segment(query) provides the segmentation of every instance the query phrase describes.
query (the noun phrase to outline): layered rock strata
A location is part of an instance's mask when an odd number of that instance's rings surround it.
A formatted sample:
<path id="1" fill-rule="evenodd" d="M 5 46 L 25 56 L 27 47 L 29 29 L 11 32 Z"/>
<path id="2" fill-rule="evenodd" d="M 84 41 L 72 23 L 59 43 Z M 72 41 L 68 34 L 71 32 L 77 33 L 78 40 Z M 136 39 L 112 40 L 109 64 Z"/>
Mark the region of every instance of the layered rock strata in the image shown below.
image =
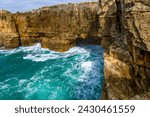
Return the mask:
<path id="1" fill-rule="evenodd" d="M 32 45 L 38 42 L 42 43 L 42 47 L 47 48 L 58 51 L 65 51 L 69 49 L 71 47 L 79 43 L 99 43 L 98 30 L 98 17 L 97 13 L 98 5 L 97 3 L 91 2 L 92 3 L 70 4 L 65 4 L 48 7 L 44 7 L 30 12 L 20 13 L 19 12 L 14 14 L 4 10 L 0 11 L 0 46 L 4 46 L 6 48 L 15 48 L 19 46 L 27 46 Z M 87 41 L 82 41 L 85 40 Z"/>
<path id="2" fill-rule="evenodd" d="M 108 99 L 149 99 L 150 97 L 150 40 L 150 0 L 100 0 L 99 20 L 100 26 L 99 34 L 101 34 L 102 41 L 101 45 L 106 49 L 104 59 L 105 63 L 105 67 L 104 71 L 105 75 L 105 83 L 108 96 Z"/>
<path id="3" fill-rule="evenodd" d="M 105 82 L 103 96 L 108 99 L 150 99 L 150 0 L 99 0 L 99 6 L 95 3 L 74 4 L 51 6 L 53 7 L 45 7 L 31 12 L 21 13 L 17 13 L 13 14 L 7 11 L 1 10 L 0 13 L 0 47 L 4 46 L 6 48 L 15 48 L 21 46 L 27 46 L 32 45 L 38 42 L 42 43 L 42 47 L 47 48 L 58 51 L 66 51 L 71 47 L 80 44 L 100 44 L 105 48 L 104 61 L 104 66 Z"/>

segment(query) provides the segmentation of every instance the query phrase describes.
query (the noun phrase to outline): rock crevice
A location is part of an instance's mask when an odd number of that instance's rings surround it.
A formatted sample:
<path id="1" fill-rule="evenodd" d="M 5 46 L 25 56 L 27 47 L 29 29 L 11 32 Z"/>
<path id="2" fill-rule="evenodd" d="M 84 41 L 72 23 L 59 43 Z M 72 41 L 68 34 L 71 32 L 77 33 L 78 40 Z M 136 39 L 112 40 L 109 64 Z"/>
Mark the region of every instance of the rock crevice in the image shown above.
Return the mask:
<path id="1" fill-rule="evenodd" d="M 3 37 L 3 42 L 0 42 L 0 45 L 5 47 L 6 48 L 15 48 L 21 45 L 22 46 L 29 46 L 39 42 L 41 43 L 42 47 L 47 48 L 58 51 L 65 51 L 67 50 L 78 43 L 79 39 L 84 44 L 89 43 L 96 44 L 100 44 L 98 33 L 98 24 L 99 26 L 97 12 L 98 8 L 98 4 L 94 2 L 90 2 L 92 3 L 70 4 L 65 4 L 48 7 L 44 7 L 30 12 L 21 13 L 17 13 L 13 14 L 7 11 L 1 11 L 0 14 L 1 18 L 0 19 L 0 37 Z M 6 35 L 8 36 L 3 36 Z"/>
<path id="2" fill-rule="evenodd" d="M 148 18 L 150 18 L 150 10 L 148 5 L 149 1 L 135 0 L 100 0 L 101 5 L 100 6 L 99 16 L 100 22 L 100 29 L 102 41 L 102 46 L 106 49 L 105 54 L 105 70 L 104 68 L 106 88 L 108 95 L 108 99 L 149 99 L 150 97 L 150 71 L 149 67 L 150 59 L 150 52 L 149 48 L 150 38 L 149 36 L 150 32 L 149 22 Z M 105 7 L 102 6 L 105 5 Z"/>
<path id="3" fill-rule="evenodd" d="M 6 48 L 15 48 L 21 46 L 28 46 L 40 42 L 42 47 L 51 49 L 57 51 L 67 51 L 70 47 L 81 44 L 101 44 L 105 48 L 104 59 L 104 65 L 105 85 L 104 93 L 108 99 L 150 99 L 150 19 L 150 0 L 99 0 L 99 4 L 94 2 L 90 3 L 75 4 L 59 5 L 49 7 L 45 7 L 29 12 L 21 13 L 17 13 L 13 14 L 7 11 L 3 10 L 0 11 L 0 47 L 3 46 Z"/>

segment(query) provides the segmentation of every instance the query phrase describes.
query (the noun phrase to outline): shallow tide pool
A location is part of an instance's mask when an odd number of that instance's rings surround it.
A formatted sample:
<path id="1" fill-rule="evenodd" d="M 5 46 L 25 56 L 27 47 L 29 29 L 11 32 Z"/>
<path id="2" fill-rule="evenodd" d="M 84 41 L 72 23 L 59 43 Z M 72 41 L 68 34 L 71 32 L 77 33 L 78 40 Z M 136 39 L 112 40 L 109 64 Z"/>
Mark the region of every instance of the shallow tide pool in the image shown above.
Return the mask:
<path id="1" fill-rule="evenodd" d="M 103 76 L 104 78 L 103 69 L 104 65 L 103 58 L 103 49 L 99 46 L 92 46 L 92 45 L 76 47 L 71 48 L 69 51 L 63 53 L 47 50 L 49 49 L 42 49 L 40 44 L 36 44 L 36 45 L 28 47 L 20 47 L 16 49 L 10 50 L 0 50 L 0 99 L 2 100 L 6 99 L 7 100 L 60 100 L 93 100 L 100 99 L 101 95 L 101 92 L 103 84 Z"/>

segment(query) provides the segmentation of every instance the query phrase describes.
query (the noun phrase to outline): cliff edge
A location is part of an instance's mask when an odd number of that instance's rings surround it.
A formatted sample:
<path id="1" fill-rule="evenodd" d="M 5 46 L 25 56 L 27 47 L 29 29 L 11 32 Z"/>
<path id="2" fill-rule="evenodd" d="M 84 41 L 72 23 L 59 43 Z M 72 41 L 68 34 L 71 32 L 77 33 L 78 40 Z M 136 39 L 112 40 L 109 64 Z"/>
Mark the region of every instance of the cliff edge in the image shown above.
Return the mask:
<path id="1" fill-rule="evenodd" d="M 3 46 L 6 48 L 15 48 L 19 46 L 28 46 L 38 42 L 42 43 L 42 47 L 47 48 L 58 51 L 66 51 L 71 47 L 80 44 L 101 44 L 105 48 L 104 61 L 104 66 L 105 82 L 104 89 L 105 99 L 150 99 L 150 19 L 150 0 L 99 0 L 99 5 L 96 3 L 68 4 L 66 5 L 58 5 L 50 7 L 44 7 L 40 9 L 29 12 L 23 13 L 17 13 L 13 14 L 7 11 L 3 10 L 0 11 L 0 47 Z"/>
<path id="2" fill-rule="evenodd" d="M 58 51 L 65 51 L 79 43 L 83 42 L 81 41 L 87 39 L 87 43 L 100 43 L 96 41 L 98 40 L 99 42 L 98 35 L 98 15 L 97 17 L 98 4 L 94 2 L 89 2 L 91 3 L 69 4 L 64 4 L 48 7 L 44 7 L 30 12 L 18 13 L 13 14 L 7 11 L 1 10 L 0 13 L 0 46 L 4 46 L 6 48 L 15 48 L 19 46 L 27 46 L 32 45 L 38 42 L 40 42 L 42 46 L 42 47 L 47 48 Z"/>
<path id="3" fill-rule="evenodd" d="M 101 44 L 106 50 L 105 53 L 105 67 L 104 71 L 105 75 L 105 88 L 107 89 L 108 99 L 150 99 L 150 19 L 150 1 L 148 0 L 100 0 L 100 5 L 99 3 L 100 8 L 99 12 L 99 21 L 100 27 L 99 34 L 101 34 L 102 41 Z"/>

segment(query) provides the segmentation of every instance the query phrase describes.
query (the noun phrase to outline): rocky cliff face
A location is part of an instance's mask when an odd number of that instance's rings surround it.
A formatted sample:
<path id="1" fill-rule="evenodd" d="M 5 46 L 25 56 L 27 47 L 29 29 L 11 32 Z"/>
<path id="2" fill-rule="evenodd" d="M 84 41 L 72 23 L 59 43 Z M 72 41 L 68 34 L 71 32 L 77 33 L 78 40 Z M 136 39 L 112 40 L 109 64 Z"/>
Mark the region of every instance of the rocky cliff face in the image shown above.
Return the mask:
<path id="1" fill-rule="evenodd" d="M 101 35 L 102 41 L 101 43 L 104 48 L 106 48 L 105 55 L 105 71 L 104 69 L 105 75 L 105 88 L 107 89 L 108 99 L 149 99 L 150 97 L 150 40 L 150 4 L 149 0 L 100 0 L 99 20 L 100 24 L 100 28 L 99 32 Z"/>
<path id="2" fill-rule="evenodd" d="M 53 50 L 60 51 L 66 51 L 71 47 L 78 44 L 99 44 L 101 41 L 101 45 L 105 48 L 104 62 L 105 61 L 104 69 L 105 79 L 105 86 L 104 90 L 106 95 L 108 99 L 150 99 L 150 0 L 99 0 L 99 8 L 96 3 L 73 4 L 63 5 L 59 5 L 50 7 L 46 7 L 30 12 L 13 14 L 9 12 L 5 11 L 0 11 L 0 46 L 3 46 L 7 48 L 15 48 L 19 46 L 26 46 L 31 45 L 35 43 L 40 42 L 44 48 L 49 48 Z"/>
<path id="3" fill-rule="evenodd" d="M 15 48 L 19 46 L 19 35 L 17 31 L 15 20 L 13 16 L 10 12 L 2 10 L 1 12 L 0 10 L 0 47 L 3 46 L 7 47 L 5 48 L 11 48 L 9 47 L 14 48 Z"/>
<path id="4" fill-rule="evenodd" d="M 42 45 L 42 47 L 47 48 L 58 51 L 65 51 L 69 49 L 70 47 L 82 42 L 87 39 L 86 43 L 97 43 L 98 38 L 98 19 L 97 12 L 98 4 L 93 2 L 93 3 L 71 4 L 64 5 L 60 5 L 49 7 L 44 7 L 37 10 L 33 10 L 32 12 L 21 13 L 17 13 L 13 14 L 9 12 L 5 11 L 0 11 L 0 46 L 3 46 L 7 48 L 14 48 L 20 46 L 27 46 L 32 45 L 35 43 L 40 42 Z"/>

